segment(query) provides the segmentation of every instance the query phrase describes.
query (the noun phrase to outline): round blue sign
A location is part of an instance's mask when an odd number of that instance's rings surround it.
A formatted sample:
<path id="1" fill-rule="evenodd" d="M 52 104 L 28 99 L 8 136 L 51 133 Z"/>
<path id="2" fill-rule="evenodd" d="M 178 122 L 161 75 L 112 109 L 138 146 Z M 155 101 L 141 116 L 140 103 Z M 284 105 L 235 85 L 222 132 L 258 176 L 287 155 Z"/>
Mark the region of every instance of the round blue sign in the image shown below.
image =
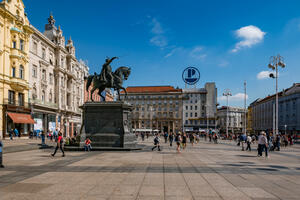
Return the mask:
<path id="1" fill-rule="evenodd" d="M 198 69 L 194 67 L 188 67 L 183 71 L 182 76 L 182 78 L 184 82 L 190 85 L 193 85 L 197 83 L 200 79 L 200 73 Z"/>

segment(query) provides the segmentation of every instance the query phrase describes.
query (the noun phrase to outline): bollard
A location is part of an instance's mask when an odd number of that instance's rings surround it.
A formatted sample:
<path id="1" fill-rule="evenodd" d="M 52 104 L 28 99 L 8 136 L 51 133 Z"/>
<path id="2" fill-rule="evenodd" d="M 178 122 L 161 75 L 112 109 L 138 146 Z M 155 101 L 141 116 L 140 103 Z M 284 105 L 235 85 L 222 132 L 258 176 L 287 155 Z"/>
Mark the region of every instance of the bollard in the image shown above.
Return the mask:
<path id="1" fill-rule="evenodd" d="M 1 140 L 0 141 L 0 168 L 4 168 L 2 161 L 3 145 L 3 144 Z"/>

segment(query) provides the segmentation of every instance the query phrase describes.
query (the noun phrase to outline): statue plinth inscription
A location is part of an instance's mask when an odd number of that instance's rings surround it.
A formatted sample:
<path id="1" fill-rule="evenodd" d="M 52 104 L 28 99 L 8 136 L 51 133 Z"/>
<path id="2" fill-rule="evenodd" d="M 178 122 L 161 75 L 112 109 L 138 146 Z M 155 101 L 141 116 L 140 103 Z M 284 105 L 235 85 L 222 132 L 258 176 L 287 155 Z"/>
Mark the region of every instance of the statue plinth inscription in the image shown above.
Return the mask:
<path id="1" fill-rule="evenodd" d="M 132 132 L 131 123 L 131 114 L 132 106 L 123 102 L 89 102 L 82 105 L 83 113 L 83 120 L 84 126 L 81 135 L 81 147 L 83 147 L 85 138 L 90 138 L 92 142 L 92 147 L 101 147 L 136 148 L 137 141 L 135 136 Z"/>

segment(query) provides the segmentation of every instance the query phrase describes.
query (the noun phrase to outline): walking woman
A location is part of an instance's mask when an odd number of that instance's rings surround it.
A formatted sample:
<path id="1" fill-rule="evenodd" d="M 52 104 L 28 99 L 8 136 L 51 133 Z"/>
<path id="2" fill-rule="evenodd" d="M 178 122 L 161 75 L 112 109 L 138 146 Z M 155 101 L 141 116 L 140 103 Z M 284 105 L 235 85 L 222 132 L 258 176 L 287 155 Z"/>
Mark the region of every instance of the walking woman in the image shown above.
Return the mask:
<path id="1" fill-rule="evenodd" d="M 62 134 L 60 131 L 58 135 L 57 145 L 53 154 L 50 155 L 54 157 L 58 149 L 59 147 L 62 153 L 62 157 L 66 156 L 65 155 L 64 151 L 63 150 L 63 139 Z"/>
<path id="2" fill-rule="evenodd" d="M 184 150 L 186 148 L 187 136 L 185 132 L 182 137 L 182 144 Z"/>

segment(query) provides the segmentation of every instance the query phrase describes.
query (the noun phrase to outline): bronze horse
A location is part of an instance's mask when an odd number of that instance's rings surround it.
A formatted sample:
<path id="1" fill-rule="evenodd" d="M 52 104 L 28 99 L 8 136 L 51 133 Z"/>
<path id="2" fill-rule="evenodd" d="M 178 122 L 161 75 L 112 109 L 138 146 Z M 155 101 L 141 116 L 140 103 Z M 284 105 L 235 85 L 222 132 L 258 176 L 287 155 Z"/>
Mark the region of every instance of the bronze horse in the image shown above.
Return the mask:
<path id="1" fill-rule="evenodd" d="M 104 81 L 99 78 L 101 76 L 96 73 L 93 75 L 88 76 L 87 79 L 86 90 L 88 91 L 89 88 L 92 82 L 93 82 L 93 87 L 91 91 L 91 101 L 94 101 L 92 96 L 96 89 L 98 89 L 98 94 L 102 97 L 103 101 L 105 101 L 105 97 L 101 94 L 106 88 L 112 88 L 115 90 L 117 90 L 119 102 L 121 100 L 120 97 L 120 90 L 122 89 L 125 93 L 125 97 L 127 97 L 127 93 L 125 88 L 122 86 L 123 82 L 123 80 L 127 80 L 129 75 L 130 75 L 131 69 L 131 68 L 123 66 L 120 67 L 112 73 L 113 77 L 113 84 L 112 86 L 110 81 Z"/>

